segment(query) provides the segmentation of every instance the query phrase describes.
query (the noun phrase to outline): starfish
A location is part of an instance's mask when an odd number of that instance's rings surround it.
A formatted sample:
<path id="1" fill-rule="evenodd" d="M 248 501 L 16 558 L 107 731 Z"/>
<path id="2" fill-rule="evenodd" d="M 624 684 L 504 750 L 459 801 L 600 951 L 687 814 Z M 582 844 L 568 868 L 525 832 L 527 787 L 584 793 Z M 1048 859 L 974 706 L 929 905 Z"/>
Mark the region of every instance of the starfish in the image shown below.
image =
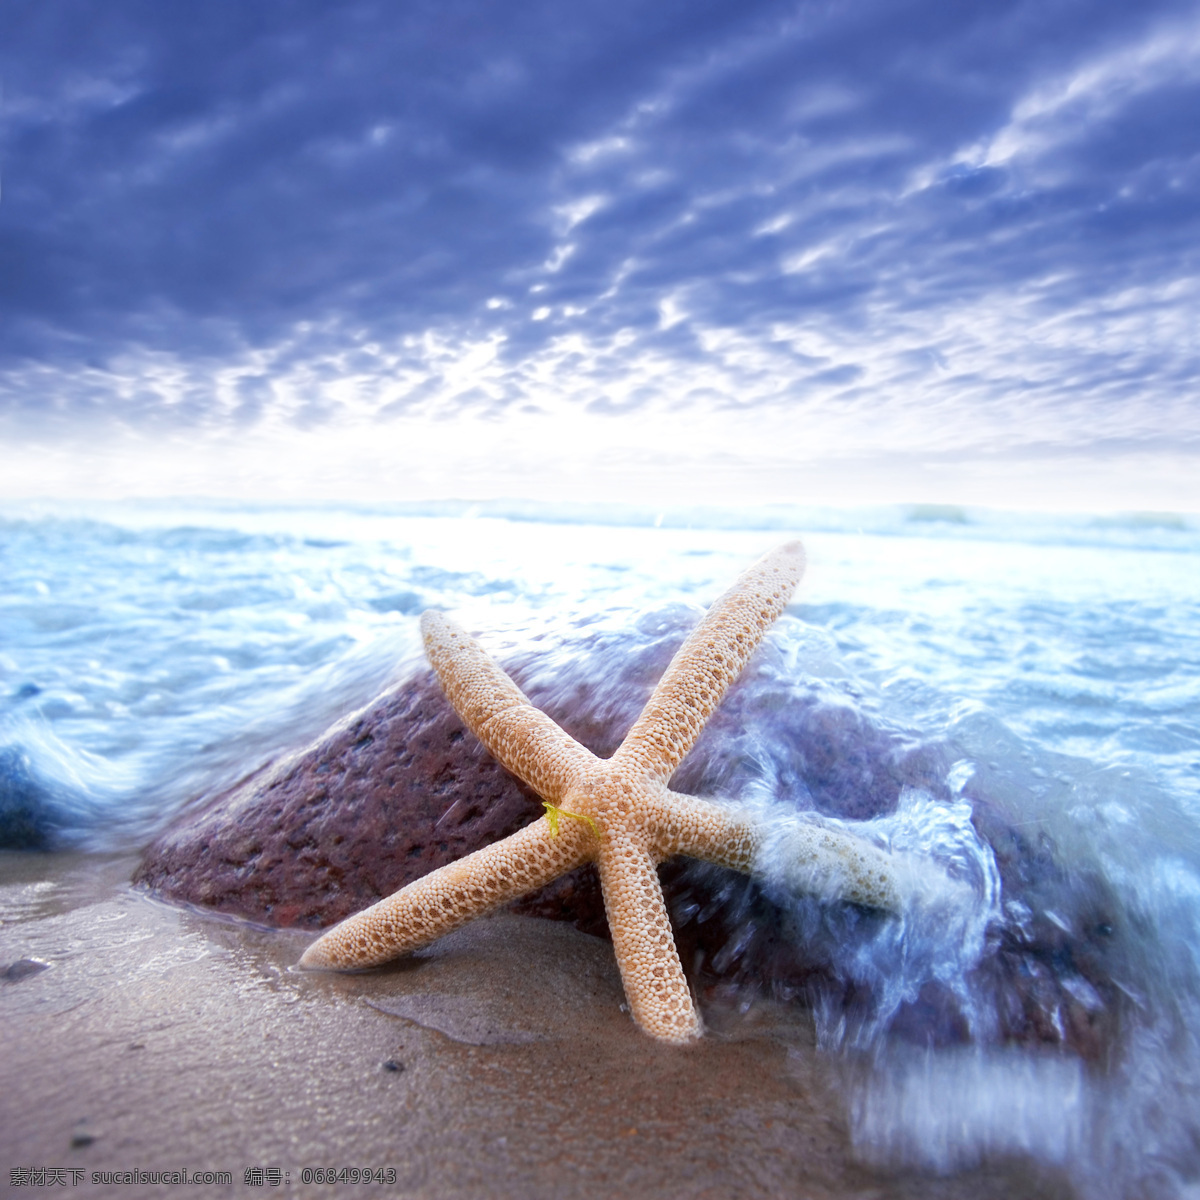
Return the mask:
<path id="1" fill-rule="evenodd" d="M 598 759 L 534 706 L 467 633 L 440 612 L 425 612 L 421 622 L 427 654 L 453 707 L 490 753 L 543 798 L 547 814 L 513 835 L 436 870 L 329 930 L 306 950 L 299 965 L 306 968 L 355 969 L 377 965 L 421 947 L 470 920 L 538 888 L 586 862 L 596 862 L 617 961 L 633 1020 L 647 1033 L 666 1042 L 683 1043 L 700 1036 L 703 1028 L 682 969 L 657 874 L 657 864 L 674 855 L 690 856 L 746 872 L 763 872 L 761 856 L 773 834 L 750 813 L 671 791 L 667 783 L 765 633 L 787 604 L 806 567 L 802 544 L 792 541 L 767 554 L 746 572 L 716 602 L 676 653 L 636 722 L 612 758 Z M 878 908 L 898 908 L 898 881 L 887 855 L 862 840 L 807 823 L 790 833 L 791 876 L 826 895 Z"/>

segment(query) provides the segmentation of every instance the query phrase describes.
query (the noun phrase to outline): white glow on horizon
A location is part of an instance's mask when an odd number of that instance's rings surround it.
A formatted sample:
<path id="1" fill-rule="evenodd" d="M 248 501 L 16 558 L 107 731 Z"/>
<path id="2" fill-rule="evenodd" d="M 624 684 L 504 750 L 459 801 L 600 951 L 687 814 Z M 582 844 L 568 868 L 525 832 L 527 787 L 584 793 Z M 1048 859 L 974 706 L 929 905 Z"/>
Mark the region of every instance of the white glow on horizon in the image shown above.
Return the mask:
<path id="1" fill-rule="evenodd" d="M 25 387 L 50 398 L 88 386 L 118 397 L 90 427 L 46 404 L 32 429 L 11 419 L 1 432 L 9 449 L 0 495 L 120 496 L 182 494 L 245 497 L 626 499 L 645 503 L 939 502 L 1034 508 L 1199 510 L 1200 411 L 1188 387 L 1125 381 L 1182 378 L 1200 351 L 1200 335 L 1187 315 L 1200 306 L 1200 281 L 1170 278 L 1065 307 L 1056 297 L 1064 281 L 1048 277 L 930 314 L 874 301 L 864 330 L 812 319 L 757 328 L 708 326 L 692 315 L 677 291 L 660 299 L 661 329 L 688 328 L 698 348 L 685 358 L 654 340 L 659 330 L 599 334 L 544 304 L 531 315 L 562 330 L 522 357 L 510 354 L 505 332 L 466 336 L 435 328 L 388 343 L 299 328 L 281 344 L 220 363 L 194 363 L 161 353 L 125 357 L 108 370 L 68 374 L 32 367 Z M 262 383 L 252 401 L 243 394 L 246 381 Z"/>
<path id="2" fill-rule="evenodd" d="M 0 480 L 0 497 L 8 499 L 199 496 L 266 501 L 337 500 L 525 499 L 544 502 L 622 503 L 673 507 L 808 503 L 846 506 L 887 503 L 953 503 L 1012 509 L 1092 511 L 1200 511 L 1200 455 L 1129 451 L 1107 455 L 1048 451 L 1026 457 L 901 454 L 842 455 L 786 451 L 775 428 L 758 437 L 735 412 L 708 426 L 705 440 L 685 437 L 687 422 L 663 413 L 647 425 L 581 413 L 568 420 L 526 411 L 502 422 L 480 417 L 441 418 L 407 417 L 386 425 L 214 435 L 114 436 L 101 442 L 28 446 Z"/>

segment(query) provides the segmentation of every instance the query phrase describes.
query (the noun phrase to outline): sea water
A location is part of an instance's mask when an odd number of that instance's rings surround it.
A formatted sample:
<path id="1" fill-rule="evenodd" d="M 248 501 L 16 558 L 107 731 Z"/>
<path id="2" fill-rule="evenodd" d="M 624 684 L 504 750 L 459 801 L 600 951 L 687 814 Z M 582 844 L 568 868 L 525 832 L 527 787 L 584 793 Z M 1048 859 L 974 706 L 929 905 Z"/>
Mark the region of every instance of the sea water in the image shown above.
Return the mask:
<path id="1" fill-rule="evenodd" d="M 854 832 L 919 864 L 927 887 L 900 920 L 870 920 L 852 906 L 822 905 L 794 885 L 783 849 L 763 889 L 818 981 L 794 998 L 810 1006 L 820 1043 L 842 1070 L 849 1127 L 863 1159 L 944 1171 L 1015 1153 L 1064 1166 L 1088 1196 L 1183 1195 L 1200 1183 L 1200 522 L 1171 514 L 1043 516 L 932 507 L 656 511 L 494 505 L 271 507 L 162 502 L 106 505 L 7 504 L 0 513 L 0 842 L 11 848 L 137 848 L 178 811 L 309 738 L 418 666 L 417 616 L 428 607 L 449 610 L 498 654 L 518 657 L 551 691 L 591 686 L 591 701 L 635 714 L 638 702 L 624 665 L 682 632 L 749 562 L 782 539 L 803 536 L 809 573 L 705 743 L 702 779 L 710 793 L 757 809 L 785 849 L 789 822 L 819 820 Z M 753 958 L 758 902 L 725 887 L 729 936 L 722 967 Z"/>

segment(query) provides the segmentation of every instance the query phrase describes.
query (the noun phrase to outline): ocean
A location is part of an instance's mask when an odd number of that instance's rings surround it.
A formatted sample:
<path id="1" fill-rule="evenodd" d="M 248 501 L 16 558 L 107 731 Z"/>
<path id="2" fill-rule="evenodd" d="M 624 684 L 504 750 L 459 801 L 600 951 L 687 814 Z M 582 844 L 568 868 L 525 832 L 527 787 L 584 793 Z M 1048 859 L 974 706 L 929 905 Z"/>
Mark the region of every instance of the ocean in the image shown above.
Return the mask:
<path id="1" fill-rule="evenodd" d="M 418 614 L 445 608 L 498 654 L 543 655 L 543 673 L 575 686 L 582 670 L 620 691 L 621 663 L 668 628 L 683 628 L 754 559 L 775 544 L 799 535 L 808 550 L 807 578 L 747 672 L 733 710 L 746 720 L 720 724 L 706 745 L 723 795 L 782 823 L 814 814 L 909 856 L 961 884 L 954 913 L 933 905 L 898 922 L 874 922 L 788 891 L 786 863 L 767 890 L 786 934 L 811 958 L 818 983 L 787 998 L 810 1007 L 820 1044 L 841 1071 L 844 1105 L 858 1154 L 875 1164 L 945 1171 L 1012 1154 L 1064 1166 L 1086 1196 L 1196 1195 L 1200 1169 L 1200 518 L 1171 514 L 1045 515 L 930 506 L 665 510 L 510 503 L 315 507 L 157 501 L 83 505 L 11 501 L 0 508 L 0 848 L 101 854 L 141 847 L 178 812 L 322 730 L 419 666 Z M 753 956 L 754 906 L 733 914 L 729 957 Z M 902 759 L 922 772 L 885 772 Z"/>

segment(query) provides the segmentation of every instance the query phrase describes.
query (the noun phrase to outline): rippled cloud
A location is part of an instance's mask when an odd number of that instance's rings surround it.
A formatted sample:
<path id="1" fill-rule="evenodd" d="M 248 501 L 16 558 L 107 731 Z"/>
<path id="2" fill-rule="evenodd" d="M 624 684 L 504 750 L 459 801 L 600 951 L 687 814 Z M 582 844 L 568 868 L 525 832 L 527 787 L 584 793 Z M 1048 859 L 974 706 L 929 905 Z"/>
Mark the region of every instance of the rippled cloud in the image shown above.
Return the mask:
<path id="1" fill-rule="evenodd" d="M 450 421 L 522 440 L 590 439 L 617 451 L 664 430 L 694 462 L 718 454 L 801 463 L 824 457 L 1200 453 L 1197 324 L 1200 230 L 1200 23 L 1191 5 L 1065 2 L 947 5 L 940 0 L 660 4 L 304 3 L 176 7 L 110 0 L 73 6 L 7 5 L 0 248 L 0 425 L 9 439 L 60 447 L 81 437 L 236 439 L 315 438 L 409 442 Z"/>

